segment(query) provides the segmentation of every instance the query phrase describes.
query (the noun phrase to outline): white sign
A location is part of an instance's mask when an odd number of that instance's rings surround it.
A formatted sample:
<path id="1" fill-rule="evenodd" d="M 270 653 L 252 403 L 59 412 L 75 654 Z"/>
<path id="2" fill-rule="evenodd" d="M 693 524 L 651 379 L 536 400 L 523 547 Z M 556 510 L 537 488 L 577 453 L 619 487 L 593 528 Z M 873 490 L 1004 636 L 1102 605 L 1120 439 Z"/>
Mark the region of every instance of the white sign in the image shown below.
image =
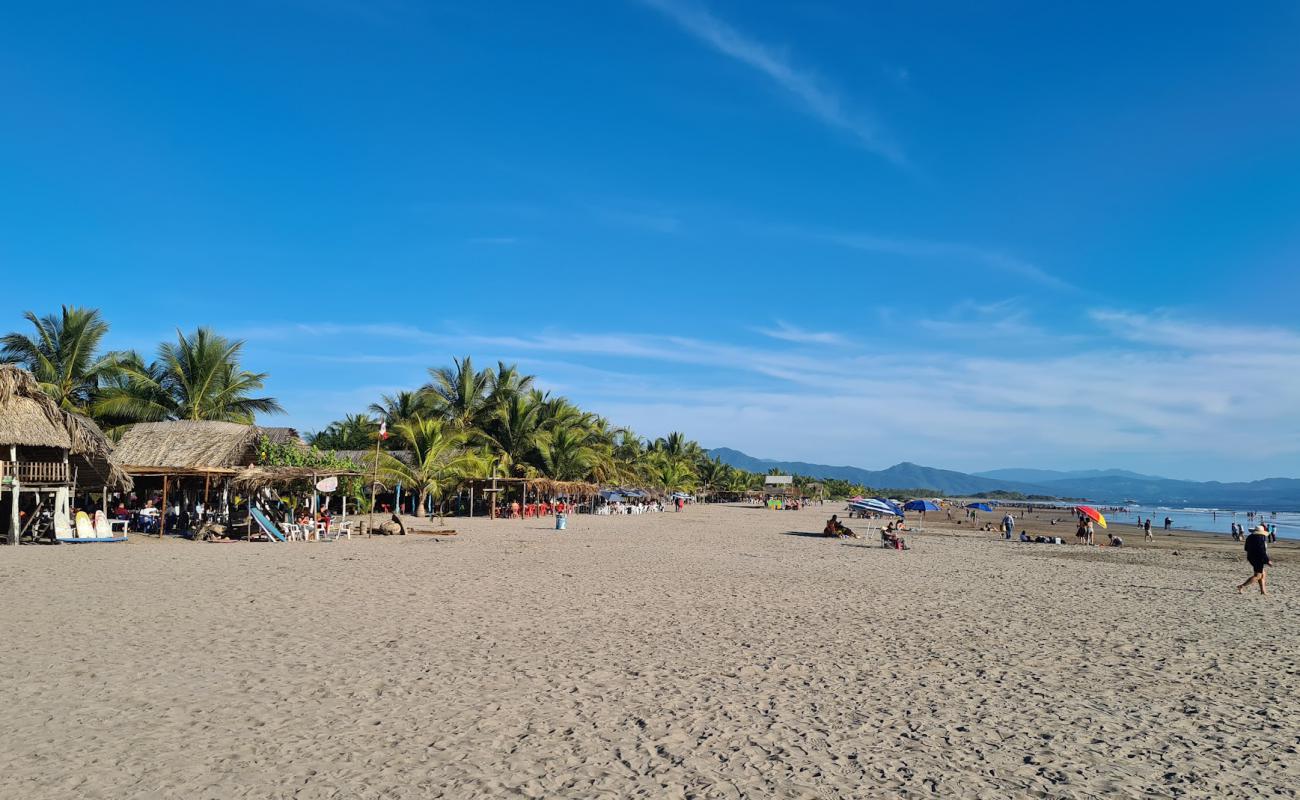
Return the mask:
<path id="1" fill-rule="evenodd" d="M 332 476 L 321 480 L 316 485 L 316 489 L 321 492 L 328 493 L 335 491 L 338 487 L 338 480 L 337 476 Z"/>

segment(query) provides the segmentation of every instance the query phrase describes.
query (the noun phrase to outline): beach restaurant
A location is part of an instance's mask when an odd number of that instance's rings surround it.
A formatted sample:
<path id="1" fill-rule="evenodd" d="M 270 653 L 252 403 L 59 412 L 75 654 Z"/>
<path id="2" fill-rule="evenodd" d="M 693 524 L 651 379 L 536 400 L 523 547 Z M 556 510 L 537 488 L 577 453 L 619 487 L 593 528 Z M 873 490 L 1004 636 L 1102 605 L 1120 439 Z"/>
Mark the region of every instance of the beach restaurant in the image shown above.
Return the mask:
<path id="1" fill-rule="evenodd" d="M 130 489 L 131 478 L 109 461 L 110 443 L 91 420 L 60 409 L 28 372 L 12 365 L 0 365 L 0 541 L 16 545 L 23 533 L 36 534 L 35 526 L 48 519 L 53 528 L 45 538 L 73 538 L 70 502 L 75 492 L 99 493 L 101 503 L 106 503 L 109 491 Z"/>
<path id="2" fill-rule="evenodd" d="M 173 421 L 135 424 L 124 435 L 111 456 L 114 463 L 135 480 L 137 499 L 130 510 L 136 531 L 189 533 L 209 519 L 231 522 L 231 511 L 239 499 L 237 493 L 256 494 L 270 489 L 297 486 L 313 489 L 319 479 L 360 473 L 348 470 L 258 464 L 260 447 L 263 442 L 307 449 L 295 429 L 282 427 L 262 427 L 230 422 L 206 421 Z M 155 512 L 152 500 L 158 498 Z"/>

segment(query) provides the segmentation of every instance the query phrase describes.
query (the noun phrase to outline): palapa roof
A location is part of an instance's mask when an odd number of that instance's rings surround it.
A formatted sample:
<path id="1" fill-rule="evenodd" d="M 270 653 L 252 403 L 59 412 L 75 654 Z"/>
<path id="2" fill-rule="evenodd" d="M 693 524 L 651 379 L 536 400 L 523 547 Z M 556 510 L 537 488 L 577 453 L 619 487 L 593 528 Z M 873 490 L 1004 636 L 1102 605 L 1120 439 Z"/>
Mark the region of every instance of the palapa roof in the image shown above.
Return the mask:
<path id="1" fill-rule="evenodd" d="M 258 490 L 264 488 L 289 485 L 305 481 L 319 480 L 327 477 L 359 475 L 358 471 L 334 469 L 321 467 L 259 466 L 249 466 L 239 472 L 232 480 L 235 487 L 244 490 Z"/>
<path id="2" fill-rule="evenodd" d="M 111 444 L 96 425 L 89 419 L 60 409 L 57 403 L 43 391 L 33 376 L 25 370 L 13 365 L 0 365 L 0 445 L 16 445 L 22 447 L 45 447 L 69 450 L 70 462 L 77 468 L 79 480 L 84 475 L 86 485 L 105 485 L 126 489 L 132 486 L 131 478 L 109 461 Z M 9 455 L 0 451 L 0 461 Z"/>
<path id="3" fill-rule="evenodd" d="M 266 428 L 230 422 L 188 420 L 137 424 L 125 432 L 113 452 L 113 462 L 131 474 L 234 474 L 256 462 L 258 439 L 266 437 L 278 443 L 301 440 L 293 428 Z"/>

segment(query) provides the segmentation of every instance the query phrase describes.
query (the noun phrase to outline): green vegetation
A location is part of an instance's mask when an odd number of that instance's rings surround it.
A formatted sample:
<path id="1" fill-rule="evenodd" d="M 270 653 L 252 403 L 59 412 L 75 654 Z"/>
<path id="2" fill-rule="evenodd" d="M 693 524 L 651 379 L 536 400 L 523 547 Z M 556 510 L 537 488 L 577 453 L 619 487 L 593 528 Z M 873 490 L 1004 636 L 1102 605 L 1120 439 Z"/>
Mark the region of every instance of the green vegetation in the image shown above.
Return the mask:
<path id="1" fill-rule="evenodd" d="M 177 341 L 160 343 L 155 360 L 148 363 L 135 351 L 99 353 L 101 343 L 110 328 L 97 310 L 63 306 L 60 314 L 40 317 L 29 311 L 24 316 L 34 329 L 32 333 L 12 332 L 0 338 L 0 362 L 18 364 L 30 371 L 48 394 L 67 410 L 93 417 L 111 435 L 134 423 L 173 420 L 215 420 L 251 423 L 256 413 L 275 413 L 283 411 L 274 398 L 251 396 L 262 388 L 267 375 L 243 370 L 240 364 L 243 342 L 226 339 L 203 327 L 188 336 L 178 330 Z"/>
<path id="2" fill-rule="evenodd" d="M 336 450 L 367 450 L 376 447 L 381 421 L 391 435 L 380 444 L 379 475 L 386 482 L 399 483 L 438 503 L 461 479 L 479 477 L 521 477 L 649 487 L 727 497 L 761 489 L 763 476 L 723 464 L 679 431 L 651 441 L 535 386 L 536 378 L 502 362 L 480 371 L 469 356 L 429 370 L 426 385 L 379 398 L 362 412 L 347 415 L 308 437 L 310 450 L 264 442 L 261 464 L 337 468 Z M 109 326 L 95 309 L 64 307 L 59 315 L 25 315 L 33 333 L 12 332 L 0 339 L 0 361 L 24 365 L 64 408 L 89 415 L 112 435 L 137 422 L 176 420 L 214 420 L 252 423 L 257 415 L 283 411 L 275 398 L 258 396 L 268 375 L 242 369 L 242 343 L 203 328 L 160 344 L 152 361 L 135 352 L 99 352 Z M 934 496 L 933 490 L 876 490 L 837 479 L 817 480 L 796 475 L 796 486 L 809 494 L 819 493 L 809 484 L 820 483 L 822 496 L 838 500 L 856 495 Z"/>

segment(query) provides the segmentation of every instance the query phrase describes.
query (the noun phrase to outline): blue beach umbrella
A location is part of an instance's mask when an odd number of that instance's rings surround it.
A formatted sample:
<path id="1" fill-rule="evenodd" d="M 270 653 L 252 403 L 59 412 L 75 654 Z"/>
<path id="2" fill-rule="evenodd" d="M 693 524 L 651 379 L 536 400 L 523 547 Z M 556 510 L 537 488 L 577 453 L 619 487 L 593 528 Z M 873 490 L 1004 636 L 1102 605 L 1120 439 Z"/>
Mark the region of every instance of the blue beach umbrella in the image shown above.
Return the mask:
<path id="1" fill-rule="evenodd" d="M 965 508 L 987 512 L 992 512 L 993 508 L 987 503 L 968 503 Z"/>
<path id="2" fill-rule="evenodd" d="M 941 508 L 936 504 L 928 500 L 919 499 L 915 499 L 908 502 L 903 506 L 904 510 L 925 512 L 928 511 L 937 511 Z"/>
<path id="3" fill-rule="evenodd" d="M 899 504 L 892 500 L 885 498 L 875 498 L 875 501 L 884 505 L 891 509 L 891 512 L 898 516 L 903 516 L 903 509 Z"/>
<path id="4" fill-rule="evenodd" d="M 878 500 L 868 499 L 849 503 L 849 507 L 857 511 L 884 514 L 895 516 L 903 516 L 895 505 L 882 502 Z"/>

